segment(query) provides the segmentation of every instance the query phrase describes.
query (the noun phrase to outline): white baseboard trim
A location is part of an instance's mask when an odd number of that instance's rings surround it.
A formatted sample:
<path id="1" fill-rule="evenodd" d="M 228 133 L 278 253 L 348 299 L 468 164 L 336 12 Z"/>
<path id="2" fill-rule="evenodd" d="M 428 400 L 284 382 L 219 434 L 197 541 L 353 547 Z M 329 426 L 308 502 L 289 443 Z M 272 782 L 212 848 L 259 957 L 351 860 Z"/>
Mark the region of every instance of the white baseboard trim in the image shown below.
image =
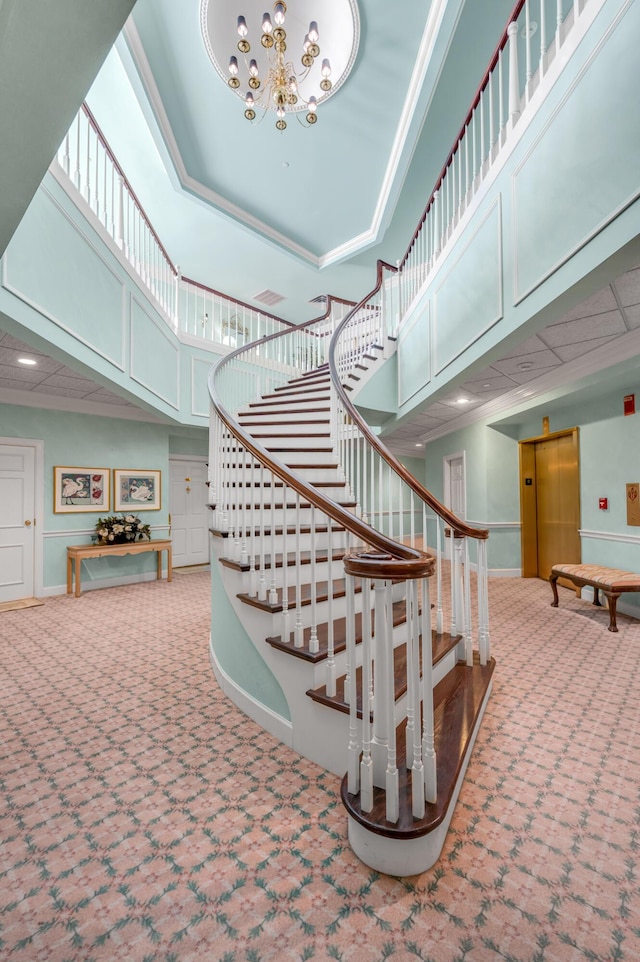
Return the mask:
<path id="1" fill-rule="evenodd" d="M 488 577 L 515 578 L 522 578 L 522 568 L 500 568 L 493 569 L 489 568 L 488 571 Z M 473 565 L 473 569 L 476 570 L 476 565 Z"/>
<path id="2" fill-rule="evenodd" d="M 156 572 L 154 571 L 140 573 L 101 579 L 94 579 L 90 580 L 85 578 L 81 582 L 81 590 L 83 594 L 87 591 L 105 588 L 121 586 L 129 584 L 146 582 L 156 580 Z M 65 594 L 67 590 L 66 583 L 62 585 L 45 587 L 42 592 L 43 597 Z M 163 568 L 162 575 L 162 579 L 166 580 L 167 571 Z"/>
<path id="3" fill-rule="evenodd" d="M 222 668 L 215 655 L 210 636 L 209 652 L 211 667 L 221 689 L 239 709 L 277 739 L 289 747 L 293 747 L 293 727 L 292 722 L 279 715 L 258 701 L 245 690 L 240 687 Z"/>

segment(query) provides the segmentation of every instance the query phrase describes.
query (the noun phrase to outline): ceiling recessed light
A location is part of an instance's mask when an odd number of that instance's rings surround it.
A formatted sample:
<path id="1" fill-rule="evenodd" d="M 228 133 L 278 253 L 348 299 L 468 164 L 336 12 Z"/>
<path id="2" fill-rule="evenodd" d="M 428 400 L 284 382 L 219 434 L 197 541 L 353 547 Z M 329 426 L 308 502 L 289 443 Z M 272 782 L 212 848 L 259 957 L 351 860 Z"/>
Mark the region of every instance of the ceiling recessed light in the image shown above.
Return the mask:
<path id="1" fill-rule="evenodd" d="M 533 368 L 533 362 L 527 361 L 518 364 L 518 369 L 522 371 L 527 371 Z"/>
<path id="2" fill-rule="evenodd" d="M 420 442 L 419 442 L 414 445 L 417 447 L 422 447 L 422 443 Z"/>
<path id="3" fill-rule="evenodd" d="M 37 361 L 34 359 L 26 357 L 18 357 L 18 363 L 29 366 L 33 366 L 37 365 Z"/>
<path id="4" fill-rule="evenodd" d="M 491 384 L 489 383 L 485 383 L 484 385 L 483 383 L 483 388 L 490 388 L 491 386 Z"/>
<path id="5" fill-rule="evenodd" d="M 469 398 L 461 397 L 456 400 L 456 403 L 461 404 L 465 404 L 470 403 L 470 399 Z"/>

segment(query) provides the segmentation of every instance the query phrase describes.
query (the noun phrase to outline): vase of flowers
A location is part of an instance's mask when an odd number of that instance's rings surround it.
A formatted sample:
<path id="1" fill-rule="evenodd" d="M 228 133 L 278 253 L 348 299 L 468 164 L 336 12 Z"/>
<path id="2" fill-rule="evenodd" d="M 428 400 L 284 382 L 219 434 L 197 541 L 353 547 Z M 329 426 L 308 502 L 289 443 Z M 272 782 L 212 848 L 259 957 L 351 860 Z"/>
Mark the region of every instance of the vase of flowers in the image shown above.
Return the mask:
<path id="1" fill-rule="evenodd" d="M 131 542 L 150 540 L 151 532 L 149 524 L 143 523 L 138 517 L 131 514 L 124 514 L 120 515 L 113 515 L 98 519 L 95 528 L 94 541 L 98 544 L 121 544 Z"/>

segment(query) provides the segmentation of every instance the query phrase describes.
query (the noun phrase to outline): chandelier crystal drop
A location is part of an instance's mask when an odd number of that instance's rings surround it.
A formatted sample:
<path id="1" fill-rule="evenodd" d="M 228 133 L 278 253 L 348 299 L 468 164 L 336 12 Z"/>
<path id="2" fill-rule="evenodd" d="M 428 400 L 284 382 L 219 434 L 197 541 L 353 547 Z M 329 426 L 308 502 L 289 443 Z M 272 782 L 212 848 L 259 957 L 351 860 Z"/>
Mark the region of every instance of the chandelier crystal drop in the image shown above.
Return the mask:
<path id="1" fill-rule="evenodd" d="M 311 21 L 300 52 L 301 69 L 297 71 L 292 61 L 286 58 L 287 46 L 287 34 L 284 27 L 287 9 L 285 2 L 275 2 L 272 16 L 267 11 L 262 18 L 260 42 L 266 53 L 268 63 L 266 76 L 262 79 L 258 62 L 255 58 L 247 59 L 252 49 L 245 16 L 241 15 L 237 17 L 238 50 L 243 57 L 247 75 L 247 91 L 244 97 L 245 108 L 244 115 L 250 121 L 256 120 L 256 107 L 266 110 L 275 110 L 277 119 L 274 126 L 283 132 L 287 126 L 286 115 L 301 103 L 307 108 L 306 125 L 314 125 L 317 120 L 317 97 L 311 95 L 307 101 L 300 93 L 300 86 L 310 74 L 320 54 L 318 25 L 316 21 Z M 238 57 L 234 53 L 229 59 L 227 84 L 238 93 L 241 85 Z M 319 88 L 324 95 L 332 89 L 330 60 L 325 57 L 321 63 Z"/>

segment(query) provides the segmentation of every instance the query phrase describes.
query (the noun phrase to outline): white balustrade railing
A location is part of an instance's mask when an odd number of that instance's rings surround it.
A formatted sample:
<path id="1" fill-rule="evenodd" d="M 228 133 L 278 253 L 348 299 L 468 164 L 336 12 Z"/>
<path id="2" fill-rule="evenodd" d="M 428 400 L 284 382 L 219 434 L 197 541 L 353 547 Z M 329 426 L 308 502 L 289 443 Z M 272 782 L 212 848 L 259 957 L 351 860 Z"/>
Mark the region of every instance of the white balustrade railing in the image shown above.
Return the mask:
<path id="1" fill-rule="evenodd" d="M 366 357 L 382 351 L 383 341 L 398 319 L 394 300 L 385 295 L 393 269 L 379 262 L 377 287 L 339 324 L 332 339 L 329 358 L 334 388 L 331 411 L 332 430 L 337 457 L 358 515 L 387 538 L 415 549 L 426 549 L 431 535 L 436 561 L 435 636 L 445 636 L 445 611 L 449 611 L 448 633 L 458 661 L 473 667 L 475 657 L 482 666 L 490 660 L 487 585 L 486 531 L 469 526 L 438 502 L 397 460 L 373 434 L 356 410 L 350 376 Z M 386 580 L 374 580 L 374 638 L 368 651 L 370 629 L 363 630 L 363 692 L 369 676 L 369 660 L 375 663 L 371 721 L 363 707 L 361 723 L 351 702 L 349 793 L 361 792 L 361 808 L 374 787 L 386 789 L 387 821 L 397 821 L 397 771 L 394 705 L 389 679 L 393 677 L 392 654 L 395 644 L 392 618 L 393 604 L 397 599 L 392 582 L 405 579 L 389 574 Z M 406 736 L 403 755 L 412 772 L 413 812 L 416 819 L 423 816 L 425 802 L 434 801 L 437 790 L 434 755 L 431 596 L 428 578 L 407 579 L 403 595 L 406 619 L 403 631 L 407 665 Z M 470 542 L 476 543 L 475 574 L 477 597 L 472 597 Z M 453 544 L 448 563 L 442 546 Z M 422 672 L 417 670 L 421 645 Z M 394 312 L 390 322 L 383 316 L 390 310 Z M 352 572 L 361 572 L 355 563 Z"/>
<path id="2" fill-rule="evenodd" d="M 218 347 L 231 348 L 262 338 L 291 325 L 274 315 L 262 311 L 180 275 L 179 269 L 172 262 L 87 104 L 83 104 L 56 155 L 57 170 L 65 174 L 69 184 L 75 187 L 158 307 L 162 315 L 174 331 L 196 337 Z"/>
<path id="3" fill-rule="evenodd" d="M 231 348 L 240 347 L 294 325 L 284 321 L 276 316 L 258 309 L 205 286 L 196 281 L 181 276 L 178 293 L 178 317 L 179 329 L 185 334 Z"/>
<path id="4" fill-rule="evenodd" d="M 518 0 L 463 124 L 439 176 L 411 242 L 399 265 L 400 316 L 404 317 L 421 289 L 452 234 L 508 143 L 513 139 L 513 132 L 546 73 L 584 12 L 586 0 Z"/>
<path id="5" fill-rule="evenodd" d="M 88 107 L 83 104 L 56 155 L 59 166 L 79 192 L 169 320 L 177 327 L 177 271 L 156 233 Z"/>

